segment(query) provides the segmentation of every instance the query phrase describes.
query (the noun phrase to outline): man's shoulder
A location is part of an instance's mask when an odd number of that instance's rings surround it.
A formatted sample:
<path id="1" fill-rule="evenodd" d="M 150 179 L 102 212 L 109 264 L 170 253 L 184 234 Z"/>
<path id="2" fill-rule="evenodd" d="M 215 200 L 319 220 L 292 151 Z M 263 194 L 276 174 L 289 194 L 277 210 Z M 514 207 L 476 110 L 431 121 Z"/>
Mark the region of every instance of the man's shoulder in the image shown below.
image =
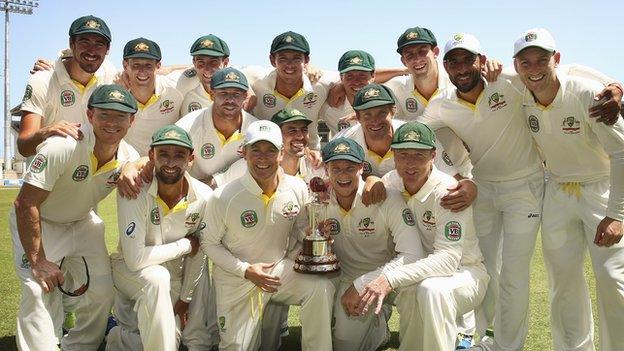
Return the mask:
<path id="1" fill-rule="evenodd" d="M 197 132 L 197 131 L 202 132 L 197 128 L 195 128 L 197 123 L 200 123 L 203 115 L 209 107 L 208 108 L 204 108 L 190 112 L 179 119 L 175 124 L 186 131 L 190 133 Z"/>

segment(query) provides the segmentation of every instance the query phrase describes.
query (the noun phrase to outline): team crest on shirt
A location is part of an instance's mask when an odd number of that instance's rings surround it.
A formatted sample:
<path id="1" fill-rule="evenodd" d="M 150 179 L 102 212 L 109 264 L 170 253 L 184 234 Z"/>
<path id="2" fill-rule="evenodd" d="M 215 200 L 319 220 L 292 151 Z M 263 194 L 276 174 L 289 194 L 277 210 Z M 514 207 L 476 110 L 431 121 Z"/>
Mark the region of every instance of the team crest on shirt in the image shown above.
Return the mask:
<path id="1" fill-rule="evenodd" d="M 435 216 L 433 215 L 432 211 L 428 210 L 423 213 L 421 220 L 423 224 L 423 225 L 426 229 L 431 230 L 435 228 L 436 222 Z"/>
<path id="2" fill-rule="evenodd" d="M 219 327 L 221 332 L 226 332 L 225 321 L 225 316 L 220 316 L 218 317 Z"/>
<path id="3" fill-rule="evenodd" d="M 415 225 L 415 221 L 414 216 L 412 212 L 409 208 L 405 208 L 402 212 L 402 216 L 405 223 L 410 226 L 414 226 Z"/>
<path id="4" fill-rule="evenodd" d="M 341 232 L 340 223 L 337 219 L 333 218 L 330 218 L 326 220 L 326 222 L 329 227 L 329 231 L 330 235 L 337 235 Z"/>
<path id="5" fill-rule="evenodd" d="M 413 113 L 417 112 L 418 108 L 418 104 L 416 99 L 414 98 L 409 98 L 405 100 L 405 106 L 407 111 L 411 113 Z"/>
<path id="6" fill-rule="evenodd" d="M 121 170 L 118 170 L 110 174 L 106 181 L 106 187 L 109 188 L 115 187 L 120 176 L 121 172 Z"/>
<path id="7" fill-rule="evenodd" d="M 450 241 L 458 241 L 461 239 L 462 233 L 462 229 L 460 223 L 456 221 L 450 221 L 446 223 L 444 231 L 445 235 L 446 238 Z"/>
<path id="8" fill-rule="evenodd" d="M 506 106 L 507 104 L 504 98 L 504 95 L 497 92 L 494 92 L 488 99 L 488 104 L 490 108 L 492 111 L 496 111 Z"/>
<path id="9" fill-rule="evenodd" d="M 30 263 L 25 253 L 22 255 L 20 267 L 24 269 L 30 269 L 31 267 Z"/>
<path id="10" fill-rule="evenodd" d="M 195 212 L 188 215 L 185 220 L 185 226 L 188 228 L 194 227 L 197 223 L 198 220 L 200 216 L 199 213 Z"/>
<path id="11" fill-rule="evenodd" d="M 160 225 L 161 223 L 160 213 L 158 207 L 155 207 L 151 210 L 150 215 L 150 222 L 155 225 Z"/>
<path id="12" fill-rule="evenodd" d="M 249 228 L 253 227 L 257 224 L 258 220 L 258 218 L 257 213 L 253 210 L 246 210 L 242 212 L 240 217 L 241 223 L 245 228 Z"/>
<path id="13" fill-rule="evenodd" d="M 162 101 L 160 105 L 160 112 L 161 114 L 165 114 L 171 112 L 174 108 L 174 101 L 170 100 L 167 99 L 167 100 Z"/>
<path id="14" fill-rule="evenodd" d="M 202 105 L 198 102 L 191 102 L 188 106 L 188 111 L 189 113 L 200 109 L 202 108 Z"/>
<path id="15" fill-rule="evenodd" d="M 531 131 L 535 133 L 539 132 L 540 127 L 538 118 L 534 115 L 530 115 L 528 118 L 528 124 Z"/>
<path id="16" fill-rule="evenodd" d="M 30 166 L 30 171 L 34 173 L 39 173 L 44 170 L 47 166 L 48 165 L 48 161 L 46 157 L 42 154 L 38 154 L 33 160 Z"/>
<path id="17" fill-rule="evenodd" d="M 214 157 L 215 153 L 215 148 L 213 144 L 211 143 L 204 143 L 206 144 L 202 145 L 200 152 L 201 157 L 205 159 L 210 159 Z"/>
<path id="18" fill-rule="evenodd" d="M 84 165 L 79 165 L 75 170 L 72 175 L 72 179 L 77 182 L 82 181 L 86 179 L 89 173 L 89 169 L 88 166 Z"/>
<path id="19" fill-rule="evenodd" d="M 318 95 L 312 92 L 306 94 L 303 99 L 303 106 L 307 108 L 310 108 L 314 106 L 318 99 Z"/>
<path id="20" fill-rule="evenodd" d="M 449 156 L 446 152 L 447 151 L 443 151 L 442 154 L 442 158 L 443 160 L 447 165 L 452 167 L 453 165 L 453 163 Z"/>
<path id="21" fill-rule="evenodd" d="M 580 131 L 580 121 L 573 116 L 569 116 L 564 119 L 562 123 L 562 130 L 564 134 L 578 134 Z"/>
<path id="22" fill-rule="evenodd" d="M 62 91 L 60 96 L 61 104 L 63 107 L 67 107 L 72 106 L 75 102 L 75 95 L 73 91 L 69 90 L 65 90 L 63 91 Z"/>
<path id="23" fill-rule="evenodd" d="M 183 72 L 183 75 L 188 78 L 191 78 L 196 76 L 197 74 L 197 72 L 195 68 L 189 68 Z"/>
<path id="24" fill-rule="evenodd" d="M 365 217 L 359 221 L 358 228 L 358 232 L 365 237 L 367 237 L 375 233 L 375 229 L 374 224 L 376 223 L 369 218 L 371 217 Z"/>
<path id="25" fill-rule="evenodd" d="M 263 97 L 263 103 L 266 107 L 271 108 L 275 107 L 276 105 L 276 97 L 272 94 L 265 94 Z"/>
<path id="26" fill-rule="evenodd" d="M 293 201 L 288 201 L 282 209 L 282 216 L 287 219 L 290 220 L 294 219 L 299 213 L 300 211 L 300 206 L 297 204 L 293 203 Z"/>
<path id="27" fill-rule="evenodd" d="M 340 120 L 338 124 L 338 131 L 345 130 L 343 129 L 347 129 L 351 126 L 349 122 L 344 120 Z"/>
<path id="28" fill-rule="evenodd" d="M 125 233 L 128 237 L 133 238 L 135 238 L 134 231 L 136 227 L 136 226 L 135 222 L 130 222 L 127 227 L 125 231 Z"/>
<path id="29" fill-rule="evenodd" d="M 365 161 L 363 163 L 363 173 L 362 177 L 365 178 L 370 175 L 372 174 L 372 167 L 370 163 L 371 162 Z"/>
<path id="30" fill-rule="evenodd" d="M 32 95 L 32 87 L 29 83 L 26 87 L 25 92 L 23 96 L 22 102 L 24 102 L 30 99 L 31 99 Z"/>

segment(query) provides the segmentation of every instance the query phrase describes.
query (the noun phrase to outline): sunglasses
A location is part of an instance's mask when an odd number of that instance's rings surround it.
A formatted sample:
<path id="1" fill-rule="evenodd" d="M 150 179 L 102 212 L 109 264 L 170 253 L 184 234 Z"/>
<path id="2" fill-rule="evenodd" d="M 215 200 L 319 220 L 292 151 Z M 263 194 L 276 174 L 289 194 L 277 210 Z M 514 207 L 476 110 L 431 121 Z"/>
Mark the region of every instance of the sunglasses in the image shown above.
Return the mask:
<path id="1" fill-rule="evenodd" d="M 72 292 L 68 291 L 64 290 L 60 284 L 57 288 L 64 294 L 71 297 L 77 297 L 83 295 L 88 289 L 90 282 L 90 278 L 89 269 L 85 258 L 82 256 L 82 260 L 84 264 L 87 279 L 86 283 L 80 286 L 79 288 Z M 65 258 L 64 256 L 60 264 L 59 268 L 62 269 Z"/>

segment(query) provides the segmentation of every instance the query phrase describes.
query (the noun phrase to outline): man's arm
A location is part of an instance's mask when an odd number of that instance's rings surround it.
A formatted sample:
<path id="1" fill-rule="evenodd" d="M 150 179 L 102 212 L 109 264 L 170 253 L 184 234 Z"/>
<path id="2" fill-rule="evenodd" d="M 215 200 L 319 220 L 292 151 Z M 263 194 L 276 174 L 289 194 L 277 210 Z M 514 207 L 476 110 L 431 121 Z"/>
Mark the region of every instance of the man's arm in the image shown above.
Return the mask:
<path id="1" fill-rule="evenodd" d="M 26 183 L 22 187 L 18 196 L 14 203 L 18 230 L 20 241 L 25 252 L 26 256 L 30 263 L 33 276 L 42 287 L 45 293 L 53 291 L 56 286 L 63 284 L 64 278 L 60 268 L 54 263 L 47 260 L 42 243 L 41 236 L 40 211 L 40 207 L 50 192 Z"/>
<path id="2" fill-rule="evenodd" d="M 19 134 L 17 140 L 18 150 L 22 156 L 26 157 L 34 155 L 39 144 L 50 136 L 56 135 L 64 137 L 69 136 L 77 140 L 82 139 L 82 133 L 80 130 L 80 123 L 73 123 L 65 121 L 56 122 L 46 127 L 42 127 L 43 117 L 36 113 L 24 111 L 21 120 Z"/>

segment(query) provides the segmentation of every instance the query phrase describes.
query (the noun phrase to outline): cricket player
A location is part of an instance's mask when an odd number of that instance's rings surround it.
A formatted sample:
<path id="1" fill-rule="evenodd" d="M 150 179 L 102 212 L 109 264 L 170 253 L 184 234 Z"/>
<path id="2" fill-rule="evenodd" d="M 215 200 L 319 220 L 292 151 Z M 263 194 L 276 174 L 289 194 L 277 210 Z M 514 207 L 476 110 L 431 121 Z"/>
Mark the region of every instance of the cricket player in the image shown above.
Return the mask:
<path id="1" fill-rule="evenodd" d="M 155 180 L 149 185 L 144 187 L 135 199 L 125 199 L 117 195 L 119 238 L 118 252 L 111 255 L 113 278 L 116 291 L 115 315 L 119 325 L 111 330 L 107 338 L 107 350 L 128 350 L 133 349 L 178 351 L 180 332 L 185 333 L 189 310 L 189 304 L 205 263 L 204 255 L 197 254 L 199 247 L 199 233 L 205 225 L 204 216 L 207 200 L 212 192 L 208 186 L 191 177 L 187 172 L 194 160 L 193 145 L 187 132 L 173 124 L 159 129 L 154 133 L 150 146 L 149 157 L 154 164 Z M 176 324 L 176 316 L 181 324 Z"/>
<path id="2" fill-rule="evenodd" d="M 78 140 L 81 136 L 80 126 L 87 127 L 89 123 L 86 115 L 88 99 L 96 87 L 105 84 L 111 83 L 116 72 L 105 59 L 110 47 L 111 33 L 107 25 L 102 19 L 92 16 L 86 16 L 76 19 L 71 25 L 69 31 L 69 45 L 73 55 L 66 59 L 59 58 L 55 65 L 53 70 L 37 72 L 30 77 L 26 87 L 21 106 L 22 115 L 17 143 L 18 151 L 25 157 L 34 155 L 39 144 L 48 137 L 54 135 L 64 136 L 68 135 Z"/>
<path id="3" fill-rule="evenodd" d="M 46 139 L 38 148 L 38 152 L 24 176 L 24 184 L 14 203 L 15 207 L 9 219 L 13 240 L 15 268 L 22 287 L 22 294 L 18 312 L 16 342 L 20 350 L 55 350 L 59 341 L 63 350 L 97 350 L 103 338 L 114 295 L 108 255 L 104 240 L 104 224 L 93 208 L 114 189 L 122 164 L 138 159 L 138 154 L 122 140 L 133 120 L 133 115 L 137 110 L 136 101 L 128 91 L 118 85 L 102 85 L 95 89 L 89 99 L 87 115 L 92 128 L 83 129 L 83 139 L 78 141 L 69 136 L 57 136 Z M 63 321 L 61 291 L 63 285 L 65 293 L 78 300 L 76 307 L 76 325 L 61 341 L 61 325 Z M 73 293 L 64 283 L 66 279 L 85 283 Z"/>
<path id="4" fill-rule="evenodd" d="M 275 69 L 264 77 L 252 83 L 252 87 L 259 100 L 253 111 L 254 116 L 260 119 L 268 120 L 276 113 L 285 108 L 295 108 L 306 114 L 312 121 L 309 127 L 311 131 L 310 148 L 314 150 L 320 149 L 320 141 L 318 133 L 318 114 L 328 94 L 327 87 L 319 83 L 312 84 L 305 73 L 305 69 L 309 62 L 310 47 L 304 35 L 289 31 L 276 36 L 273 40 L 270 51 L 270 62 Z"/>
<path id="5" fill-rule="evenodd" d="M 585 250 L 589 251 L 595 276 L 600 326 L 600 350 L 624 350 L 624 334 L 619 330 L 624 321 L 624 276 L 621 263 L 624 259 L 622 236 L 622 221 L 624 217 L 624 122 L 619 118 L 612 128 L 589 118 L 588 108 L 598 103 L 594 100 L 603 87 L 598 83 L 566 75 L 556 71 L 561 56 L 550 33 L 544 29 L 531 29 L 521 34 L 514 44 L 514 67 L 526 86 L 523 102 L 527 124 L 545 159 L 550 178 L 546 185 L 542 223 L 542 241 L 545 263 L 549 278 L 553 343 L 555 350 L 594 350 L 593 337 L 593 321 L 587 284 L 583 274 L 583 261 Z"/>
<path id="6" fill-rule="evenodd" d="M 161 51 L 158 44 L 146 38 L 137 38 L 125 43 L 123 54 L 123 62 L 124 74 L 128 77 L 129 89 L 138 102 L 139 110 L 135 116 L 135 121 L 125 140 L 137 150 L 141 156 L 146 156 L 150 148 L 150 140 L 153 133 L 161 127 L 175 123 L 180 117 L 180 109 L 183 99 L 182 94 L 175 89 L 175 85 L 165 77 L 156 75 L 156 70 L 160 67 Z"/>
<path id="7" fill-rule="evenodd" d="M 304 153 L 309 141 L 309 136 L 308 125 L 313 122 L 304 114 L 300 110 L 286 108 L 280 111 L 273 116 L 271 121 L 279 126 L 282 134 L 284 149 L 283 158 L 279 165 L 286 174 L 301 177 L 307 185 L 313 177 L 325 177 L 325 172 L 324 167 L 314 168 L 311 159 Z M 244 175 L 247 170 L 247 165 L 246 160 L 240 159 L 230 166 L 227 171 L 214 177 L 218 187 Z"/>
<path id="8" fill-rule="evenodd" d="M 264 308 L 269 301 L 290 305 L 301 305 L 300 318 L 302 329 L 302 350 L 331 350 L 331 312 L 334 290 L 333 285 L 325 277 L 295 273 L 292 267 L 300 246 L 296 243 L 301 240 L 307 225 L 307 216 L 304 209 L 308 196 L 307 185 L 299 178 L 284 174 L 279 167 L 282 156 L 283 143 L 279 127 L 271 121 L 257 121 L 249 125 L 246 132 L 243 154 L 248 163 L 248 171 L 244 176 L 218 188 L 207 205 L 206 229 L 202 233 L 202 248 L 213 262 L 213 275 L 216 291 L 220 336 L 219 348 L 223 350 L 254 350 L 259 346 L 260 324 Z"/>
<path id="9" fill-rule="evenodd" d="M 471 206 L 461 211 L 452 212 L 439 204 L 449 187 L 456 183 L 455 179 L 434 168 L 435 134 L 424 124 L 417 122 L 408 122 L 397 129 L 393 139 L 392 147 L 395 154 L 396 169 L 385 175 L 382 179 L 388 188 L 402 192 L 413 214 L 426 257 L 415 262 L 388 270 L 365 286 L 359 308 L 365 311 L 377 305 L 393 290 L 400 291 L 395 301 L 400 315 L 400 350 L 454 350 L 458 331 L 457 320 L 480 304 L 485 294 L 489 278 L 486 271 L 475 233 Z"/>
<path id="10" fill-rule="evenodd" d="M 326 216 L 333 242 L 332 247 L 341 263 L 341 272 L 334 302 L 334 320 L 333 345 L 335 350 L 375 350 L 389 340 L 389 331 L 387 324 L 391 310 L 390 304 L 385 306 L 383 313 L 358 314 L 355 310 L 364 286 L 379 276 L 391 265 L 414 261 L 424 256 L 419 237 L 414 227 L 413 215 L 398 192 L 389 190 L 387 198 L 382 203 L 366 206 L 360 202 L 365 183 L 360 179 L 363 171 L 364 149 L 352 139 L 336 138 L 324 146 L 322 152 L 323 159 L 332 189 Z"/>
<path id="11" fill-rule="evenodd" d="M 194 141 L 194 146 L 197 157 L 190 171 L 191 175 L 214 188 L 216 188 L 215 175 L 228 169 L 230 165 L 240 158 L 240 149 L 243 142 L 244 132 L 251 123 L 258 119 L 243 110 L 243 103 L 246 99 L 249 86 L 245 75 L 240 71 L 234 68 L 228 67 L 215 72 L 211 79 L 211 89 L 210 93 L 214 102 L 210 106 L 190 113 L 178 121 L 177 125 L 188 132 Z"/>

